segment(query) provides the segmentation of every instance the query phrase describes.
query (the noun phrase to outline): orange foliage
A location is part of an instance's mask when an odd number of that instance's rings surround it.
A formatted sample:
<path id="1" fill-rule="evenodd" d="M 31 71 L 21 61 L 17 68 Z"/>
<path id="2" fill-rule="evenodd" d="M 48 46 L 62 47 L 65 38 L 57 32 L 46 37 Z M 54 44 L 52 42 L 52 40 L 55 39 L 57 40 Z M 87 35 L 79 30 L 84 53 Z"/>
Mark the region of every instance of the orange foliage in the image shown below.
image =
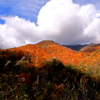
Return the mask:
<path id="1" fill-rule="evenodd" d="M 65 47 L 53 42 L 54 41 L 45 40 L 47 41 L 43 41 L 33 45 L 31 44 L 30 44 L 16 48 L 3 50 L 9 55 L 12 53 L 16 54 L 16 55 L 19 61 L 24 55 L 26 60 L 27 59 L 29 60 L 28 67 L 30 67 L 31 68 L 36 66 L 37 67 L 43 67 L 45 63 L 44 62 L 49 60 L 52 59 L 56 59 L 60 61 L 65 65 L 67 66 L 67 65 L 71 63 L 72 64 L 78 66 L 78 70 L 79 68 L 80 70 L 85 72 L 90 71 L 89 67 L 91 67 L 91 72 L 92 70 L 94 75 L 95 75 L 97 71 L 96 72 L 97 68 L 100 73 L 100 46 L 97 44 L 93 44 L 89 46 L 87 46 L 80 50 L 83 52 L 77 52 L 73 50 L 66 47 Z"/>

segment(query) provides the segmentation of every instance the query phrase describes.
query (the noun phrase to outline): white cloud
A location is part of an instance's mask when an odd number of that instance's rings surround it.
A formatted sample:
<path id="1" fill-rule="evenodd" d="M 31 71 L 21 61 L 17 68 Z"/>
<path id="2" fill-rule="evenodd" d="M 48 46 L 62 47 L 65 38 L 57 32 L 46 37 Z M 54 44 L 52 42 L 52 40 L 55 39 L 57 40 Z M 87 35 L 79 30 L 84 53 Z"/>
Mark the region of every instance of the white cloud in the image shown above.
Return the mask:
<path id="1" fill-rule="evenodd" d="M 90 26 L 94 19 L 98 19 L 99 20 L 96 15 L 98 12 L 98 16 L 100 13 L 95 9 L 94 5 L 90 4 L 82 6 L 73 3 L 72 0 L 52 0 L 46 4 L 41 10 L 38 16 L 38 21 L 39 29 L 40 27 L 42 32 L 43 30 L 43 33 L 46 33 L 48 39 L 52 39 L 62 44 L 74 44 L 85 43 L 96 42 L 96 40 L 98 36 L 100 34 L 99 30 L 100 30 L 98 27 L 98 35 L 92 32 L 94 26 L 92 27 L 91 28 L 91 32 L 86 32 L 88 27 Z M 98 25 L 96 22 L 95 24 L 98 26 Z M 90 36 L 88 35 L 91 34 Z"/>
<path id="2" fill-rule="evenodd" d="M 100 36 L 100 30 L 99 25 L 100 27 L 100 21 L 99 16 L 100 18 L 100 12 L 96 10 L 94 5 L 90 4 L 82 6 L 81 6 L 78 4 L 73 3 L 72 0 L 51 0 L 44 6 L 41 9 L 37 18 L 37 25 L 39 26 L 36 26 L 34 22 L 30 22 L 29 20 L 26 20 L 17 16 L 2 17 L 3 20 L 5 20 L 5 24 L 1 25 L 0 26 L 0 43 L 1 47 L 5 48 L 18 46 L 23 45 L 27 43 L 35 43 L 42 40 L 46 39 L 53 40 L 56 42 L 63 44 L 74 44 L 87 43 L 96 42 L 100 42 L 99 38 Z"/>
<path id="3" fill-rule="evenodd" d="M 0 25 L 0 35 L 3 39 L 2 43 L 1 41 L 1 46 L 3 43 L 4 47 L 13 47 L 25 44 L 27 40 L 28 41 L 33 41 L 33 42 L 37 40 L 38 40 L 38 36 L 39 34 L 37 32 L 37 28 L 35 24 L 29 21 L 27 21 L 24 19 L 20 18 L 16 16 L 14 17 L 2 17 L 3 20 L 5 20 L 5 24 L 4 25 Z"/>

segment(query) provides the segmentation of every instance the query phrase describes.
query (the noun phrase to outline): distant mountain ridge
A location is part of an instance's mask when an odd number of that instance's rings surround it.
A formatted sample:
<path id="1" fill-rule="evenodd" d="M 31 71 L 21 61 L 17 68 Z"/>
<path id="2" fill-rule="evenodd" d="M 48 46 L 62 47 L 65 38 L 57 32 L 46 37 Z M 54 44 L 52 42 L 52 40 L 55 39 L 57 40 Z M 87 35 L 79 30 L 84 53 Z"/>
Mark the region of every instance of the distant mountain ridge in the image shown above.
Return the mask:
<path id="1" fill-rule="evenodd" d="M 62 45 L 65 46 L 74 50 L 78 51 L 82 48 L 89 45 L 85 44 L 85 45 L 78 44 L 80 45 Z"/>
<path id="2" fill-rule="evenodd" d="M 96 50 L 96 47 L 100 46 L 100 43 L 91 43 L 93 44 L 88 44 L 80 45 L 82 44 L 76 45 L 62 45 L 69 48 L 73 50 L 85 52 L 91 52 Z"/>

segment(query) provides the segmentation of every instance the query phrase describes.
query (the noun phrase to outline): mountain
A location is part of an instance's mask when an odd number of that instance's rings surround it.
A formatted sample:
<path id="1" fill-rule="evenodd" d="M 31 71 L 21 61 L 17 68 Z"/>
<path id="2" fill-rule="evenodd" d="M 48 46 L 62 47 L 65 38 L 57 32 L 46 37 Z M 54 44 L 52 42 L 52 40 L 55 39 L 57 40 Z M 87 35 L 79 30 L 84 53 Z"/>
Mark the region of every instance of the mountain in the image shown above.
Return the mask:
<path id="1" fill-rule="evenodd" d="M 27 100 L 63 100 L 61 99 L 68 100 L 99 100 L 100 98 L 100 44 L 83 45 L 83 46 L 79 45 L 66 47 L 67 46 L 62 46 L 59 44 L 49 40 L 45 40 L 35 44 L 29 44 L 15 48 L 9 49 L 0 49 L 0 99 L 3 100 L 8 100 L 9 97 L 12 100 L 22 100 L 20 99 Z M 76 50 L 72 50 L 73 46 Z M 77 52 L 76 49 L 80 51 L 81 52 Z"/>
<path id="2" fill-rule="evenodd" d="M 80 51 L 85 52 L 92 52 L 97 50 L 100 49 L 100 44 L 98 43 L 95 43 L 91 44 L 80 49 Z"/>
<path id="3" fill-rule="evenodd" d="M 87 44 L 83 45 L 79 45 L 81 44 L 77 45 L 62 45 L 69 48 L 70 48 L 70 49 L 78 51 L 82 48 L 86 46 L 87 46 Z"/>
<path id="4" fill-rule="evenodd" d="M 28 52 L 31 56 L 31 61 L 33 64 L 33 66 L 40 66 L 39 63 L 40 65 L 43 61 L 48 60 L 57 59 L 61 61 L 65 61 L 63 60 L 66 59 L 67 62 L 67 59 L 70 60 L 73 55 L 75 52 L 75 51 L 71 49 L 60 45 L 60 44 L 52 42 L 54 41 L 47 40 L 43 40 L 45 41 L 42 41 L 34 45 L 30 44 L 13 49 L 16 50 L 17 49 L 23 51 L 24 53 Z M 64 63 L 68 63 L 66 62 L 64 62 Z"/>
<path id="5" fill-rule="evenodd" d="M 99 43 L 91 43 L 93 44 L 89 44 L 79 45 L 81 44 L 77 45 L 62 45 L 69 48 L 73 50 L 85 52 L 92 52 L 97 50 L 97 46 L 98 48 L 100 45 Z"/>

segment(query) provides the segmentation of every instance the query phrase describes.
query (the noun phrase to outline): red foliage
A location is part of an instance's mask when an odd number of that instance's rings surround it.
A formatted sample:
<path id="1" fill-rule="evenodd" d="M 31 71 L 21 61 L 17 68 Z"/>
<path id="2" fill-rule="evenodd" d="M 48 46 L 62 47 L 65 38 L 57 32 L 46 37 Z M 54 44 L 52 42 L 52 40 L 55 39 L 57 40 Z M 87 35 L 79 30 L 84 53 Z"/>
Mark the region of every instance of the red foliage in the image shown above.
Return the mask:
<path id="1" fill-rule="evenodd" d="M 26 83 L 27 86 L 30 86 L 31 85 L 31 81 L 29 77 L 26 73 L 22 73 L 18 75 L 18 82 L 22 83 Z"/>

